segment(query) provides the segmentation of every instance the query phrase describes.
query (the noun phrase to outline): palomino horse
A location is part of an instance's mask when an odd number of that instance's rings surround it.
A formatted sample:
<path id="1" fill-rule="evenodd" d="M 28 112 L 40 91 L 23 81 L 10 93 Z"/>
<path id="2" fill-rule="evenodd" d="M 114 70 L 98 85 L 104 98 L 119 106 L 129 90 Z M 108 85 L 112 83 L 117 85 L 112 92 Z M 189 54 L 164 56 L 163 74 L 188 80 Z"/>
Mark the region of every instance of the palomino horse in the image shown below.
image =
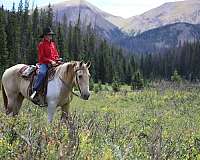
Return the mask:
<path id="1" fill-rule="evenodd" d="M 89 78 L 90 76 L 89 71 L 90 63 L 85 63 L 77 61 L 75 62 L 71 62 L 65 63 L 59 66 L 56 71 L 55 76 L 52 80 L 48 82 L 46 99 L 47 103 L 48 117 L 48 122 L 51 123 L 53 119 L 53 116 L 56 110 L 56 107 L 61 106 L 62 110 L 62 119 L 68 118 L 67 117 L 70 103 L 72 99 L 73 87 L 76 85 L 80 92 L 81 98 L 87 101 L 90 95 L 89 88 Z M 24 98 L 31 99 L 27 94 L 27 90 L 30 83 L 30 81 L 24 79 L 19 75 L 19 71 L 25 64 L 19 64 L 10 68 L 5 71 L 2 77 L 2 90 L 4 102 L 4 106 L 6 110 L 6 114 L 14 116 L 18 114 Z"/>

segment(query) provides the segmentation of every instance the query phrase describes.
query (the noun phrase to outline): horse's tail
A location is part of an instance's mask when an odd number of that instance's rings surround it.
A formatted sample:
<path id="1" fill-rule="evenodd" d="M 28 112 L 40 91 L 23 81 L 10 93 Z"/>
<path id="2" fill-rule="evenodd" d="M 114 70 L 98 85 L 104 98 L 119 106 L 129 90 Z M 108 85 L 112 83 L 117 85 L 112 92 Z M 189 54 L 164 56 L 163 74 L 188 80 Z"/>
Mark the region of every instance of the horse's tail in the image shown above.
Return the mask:
<path id="1" fill-rule="evenodd" d="M 5 90 L 3 84 L 2 85 L 2 93 L 4 104 L 5 110 L 7 111 L 8 102 L 8 98 L 7 98 Z"/>

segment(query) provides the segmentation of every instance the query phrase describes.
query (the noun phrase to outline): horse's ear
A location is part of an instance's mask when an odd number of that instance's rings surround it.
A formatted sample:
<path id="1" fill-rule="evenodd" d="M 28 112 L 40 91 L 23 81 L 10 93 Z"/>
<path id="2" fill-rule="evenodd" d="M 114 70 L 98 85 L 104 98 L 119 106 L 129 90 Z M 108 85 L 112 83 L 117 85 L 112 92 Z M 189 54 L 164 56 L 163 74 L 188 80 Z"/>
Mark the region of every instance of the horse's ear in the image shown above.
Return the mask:
<path id="1" fill-rule="evenodd" d="M 77 64 L 78 63 L 73 63 L 72 66 L 74 69 L 75 67 Z"/>
<path id="2" fill-rule="evenodd" d="M 91 64 L 90 60 L 89 62 L 86 63 L 86 67 L 89 68 L 90 68 Z"/>
<path id="3" fill-rule="evenodd" d="M 80 63 L 80 66 L 81 68 L 84 63 L 82 60 Z"/>

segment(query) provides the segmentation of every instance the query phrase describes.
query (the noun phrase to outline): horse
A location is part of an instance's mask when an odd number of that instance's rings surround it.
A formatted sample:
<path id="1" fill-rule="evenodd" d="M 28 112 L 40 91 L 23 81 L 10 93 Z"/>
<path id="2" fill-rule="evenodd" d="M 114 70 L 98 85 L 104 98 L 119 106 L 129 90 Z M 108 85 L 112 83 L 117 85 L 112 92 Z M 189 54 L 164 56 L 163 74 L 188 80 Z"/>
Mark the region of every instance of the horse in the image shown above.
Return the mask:
<path id="1" fill-rule="evenodd" d="M 62 111 L 61 120 L 66 120 L 68 116 L 69 109 L 70 103 L 73 98 L 73 89 L 76 85 L 79 90 L 80 94 L 80 98 L 84 100 L 88 100 L 90 96 L 89 85 L 89 79 L 90 77 L 89 68 L 91 64 L 90 62 L 85 63 L 82 61 L 73 61 L 71 62 L 67 62 L 60 65 L 56 69 L 56 71 L 53 79 L 48 82 L 47 89 L 46 97 L 47 105 L 48 119 L 48 123 L 52 122 L 53 118 L 56 108 L 60 106 Z M 27 66 L 24 64 L 18 64 L 5 70 L 2 77 L 2 91 L 4 106 L 7 115 L 13 116 L 18 115 L 20 109 L 24 98 L 31 100 L 27 92 L 30 82 L 30 81 L 23 78 L 19 75 L 19 72 L 22 67 Z"/>

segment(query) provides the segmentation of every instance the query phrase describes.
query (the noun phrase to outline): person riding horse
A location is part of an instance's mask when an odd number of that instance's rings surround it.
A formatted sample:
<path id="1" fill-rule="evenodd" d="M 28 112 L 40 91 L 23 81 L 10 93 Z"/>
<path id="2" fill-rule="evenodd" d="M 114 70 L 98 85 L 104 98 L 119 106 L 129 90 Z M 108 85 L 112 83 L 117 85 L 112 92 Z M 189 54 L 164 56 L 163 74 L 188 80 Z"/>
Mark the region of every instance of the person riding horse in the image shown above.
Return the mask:
<path id="1" fill-rule="evenodd" d="M 33 92 L 30 98 L 33 100 L 36 95 L 39 91 L 46 76 L 48 69 L 49 64 L 53 66 L 59 63 L 60 63 L 60 59 L 58 50 L 57 49 L 56 44 L 52 39 L 55 34 L 50 27 L 46 27 L 48 28 L 44 28 L 43 33 L 41 37 L 42 39 L 40 43 L 38 45 L 38 56 L 39 70 L 39 74 L 38 74 L 35 82 L 33 86 Z"/>

